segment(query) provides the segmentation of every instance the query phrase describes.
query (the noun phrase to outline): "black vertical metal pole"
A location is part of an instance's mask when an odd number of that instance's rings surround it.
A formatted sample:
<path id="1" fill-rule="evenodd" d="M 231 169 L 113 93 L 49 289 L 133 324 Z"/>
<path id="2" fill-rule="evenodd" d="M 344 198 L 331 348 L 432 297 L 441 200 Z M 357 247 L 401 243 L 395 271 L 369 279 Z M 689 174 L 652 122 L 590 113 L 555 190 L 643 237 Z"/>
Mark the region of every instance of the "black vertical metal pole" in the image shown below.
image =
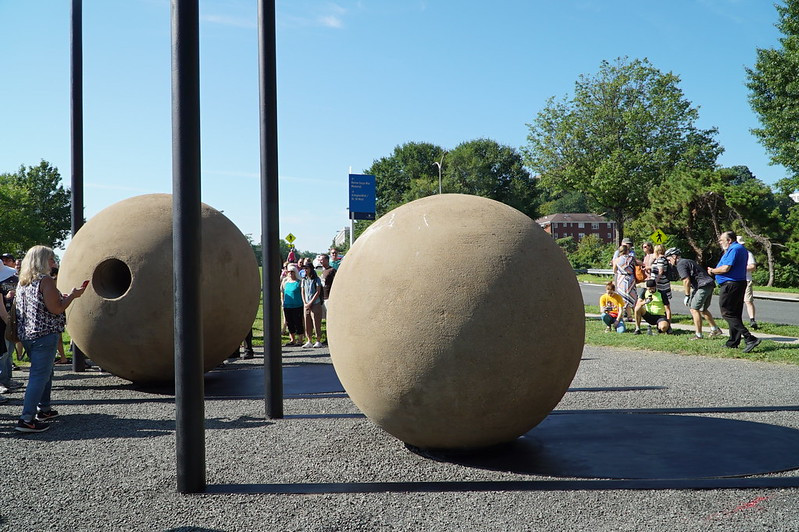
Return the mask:
<path id="1" fill-rule="evenodd" d="M 199 15 L 198 0 L 171 0 L 172 44 L 173 243 L 174 322 L 177 490 L 182 493 L 204 492 L 206 485 L 202 324 L 200 274 L 201 242 L 200 130 L 199 59 Z"/>
<path id="2" fill-rule="evenodd" d="M 73 238 L 83 224 L 84 199 L 83 194 L 83 137 L 82 44 L 82 0 L 72 0 L 71 21 L 71 164 L 71 233 Z M 75 343 L 72 343 L 72 369 L 76 372 L 85 371 L 86 365 L 85 356 Z"/>
<path id="3" fill-rule="evenodd" d="M 278 290 L 280 280 L 281 260 L 279 246 L 278 173 L 276 49 L 275 0 L 258 0 L 259 79 L 260 95 L 260 126 L 262 242 L 262 264 L 263 296 L 265 403 L 267 417 L 274 419 L 283 418 L 283 397 L 281 327 L 280 316 L 281 308 Z"/>

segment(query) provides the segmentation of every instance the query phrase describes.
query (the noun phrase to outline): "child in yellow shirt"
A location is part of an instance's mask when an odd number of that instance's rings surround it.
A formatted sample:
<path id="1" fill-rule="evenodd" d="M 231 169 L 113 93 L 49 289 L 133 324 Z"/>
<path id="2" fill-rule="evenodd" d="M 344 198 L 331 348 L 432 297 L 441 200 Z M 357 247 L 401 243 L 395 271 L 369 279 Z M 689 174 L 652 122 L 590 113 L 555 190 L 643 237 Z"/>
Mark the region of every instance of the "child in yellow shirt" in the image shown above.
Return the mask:
<path id="1" fill-rule="evenodd" d="M 623 322 L 622 320 L 623 316 L 622 312 L 625 304 L 623 298 L 619 294 L 615 292 L 615 286 L 613 282 L 609 282 L 605 285 L 606 293 L 601 296 L 599 302 L 601 317 L 606 326 L 606 332 L 610 332 L 614 328 L 619 327 Z"/>

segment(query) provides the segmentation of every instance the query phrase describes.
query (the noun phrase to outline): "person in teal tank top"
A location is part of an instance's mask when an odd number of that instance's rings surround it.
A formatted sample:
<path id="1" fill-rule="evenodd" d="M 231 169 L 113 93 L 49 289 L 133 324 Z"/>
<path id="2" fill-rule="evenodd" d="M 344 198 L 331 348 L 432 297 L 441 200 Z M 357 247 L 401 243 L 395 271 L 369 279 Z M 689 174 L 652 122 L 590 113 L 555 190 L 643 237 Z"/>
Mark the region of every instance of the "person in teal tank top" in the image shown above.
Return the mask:
<path id="1" fill-rule="evenodd" d="M 297 276 L 297 267 L 293 264 L 289 264 L 287 271 L 287 275 L 283 280 L 281 284 L 281 298 L 285 319 L 289 334 L 290 340 L 286 345 L 288 347 L 301 346 L 304 333 L 304 322 L 302 293 L 300 281 Z"/>

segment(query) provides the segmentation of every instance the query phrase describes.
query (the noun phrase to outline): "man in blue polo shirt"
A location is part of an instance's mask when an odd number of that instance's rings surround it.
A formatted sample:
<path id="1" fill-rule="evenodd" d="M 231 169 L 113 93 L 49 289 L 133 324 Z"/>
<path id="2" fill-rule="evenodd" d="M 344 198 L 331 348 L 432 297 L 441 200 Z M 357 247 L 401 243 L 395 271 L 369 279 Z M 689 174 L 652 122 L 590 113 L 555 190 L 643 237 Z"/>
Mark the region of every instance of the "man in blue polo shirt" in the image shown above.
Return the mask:
<path id="1" fill-rule="evenodd" d="M 716 268 L 707 267 L 708 273 L 716 276 L 716 281 L 719 286 L 719 305 L 722 317 L 729 323 L 729 338 L 725 345 L 730 348 L 737 348 L 744 337 L 745 343 L 744 352 L 748 353 L 760 344 L 761 340 L 752 335 L 743 323 L 742 318 L 746 285 L 746 269 L 748 258 L 748 252 L 745 247 L 737 242 L 735 233 L 731 231 L 723 232 L 718 240 L 724 252 Z"/>

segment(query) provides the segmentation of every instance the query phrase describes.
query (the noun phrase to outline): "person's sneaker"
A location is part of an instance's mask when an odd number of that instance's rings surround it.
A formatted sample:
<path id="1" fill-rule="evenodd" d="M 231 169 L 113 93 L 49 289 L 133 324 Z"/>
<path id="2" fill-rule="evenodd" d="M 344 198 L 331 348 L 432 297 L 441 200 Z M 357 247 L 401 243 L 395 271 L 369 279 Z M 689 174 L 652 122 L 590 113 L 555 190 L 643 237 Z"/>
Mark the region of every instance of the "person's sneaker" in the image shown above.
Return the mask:
<path id="1" fill-rule="evenodd" d="M 698 336 L 694 335 L 694 336 L 689 339 L 692 340 L 702 340 L 703 338 L 702 336 Z"/>
<path id="2" fill-rule="evenodd" d="M 711 338 L 718 337 L 716 336 L 720 336 L 723 334 L 720 328 L 718 328 L 711 331 L 708 336 Z"/>
<path id="3" fill-rule="evenodd" d="M 241 357 L 244 359 L 250 359 L 254 358 L 254 354 L 252 350 L 250 349 L 245 349 L 244 355 Z"/>
<path id="4" fill-rule="evenodd" d="M 313 348 L 321 348 L 323 347 L 322 343 L 317 341 L 313 344 Z"/>
<path id="5" fill-rule="evenodd" d="M 17 431 L 25 433 L 34 433 L 46 431 L 50 428 L 50 425 L 34 420 L 27 422 L 20 419 L 15 427 L 14 427 Z"/>
<path id="6" fill-rule="evenodd" d="M 313 346 L 313 344 L 309 341 L 302 345 L 302 348 L 312 348 Z"/>
<path id="7" fill-rule="evenodd" d="M 747 342 L 743 350 L 744 353 L 748 353 L 750 352 L 760 344 L 762 340 L 759 338 L 755 338 L 752 342 Z"/>
<path id="8" fill-rule="evenodd" d="M 640 329 L 641 328 L 636 328 L 633 334 L 637 335 L 641 335 L 642 333 Z"/>
<path id="9" fill-rule="evenodd" d="M 24 386 L 21 382 L 13 380 L 10 380 L 8 384 L 6 386 L 10 392 L 11 391 L 18 390 L 24 387 Z"/>
<path id="10" fill-rule="evenodd" d="M 47 411 L 41 411 L 36 414 L 35 419 L 37 421 L 48 421 L 53 419 L 59 416 L 59 414 L 55 409 L 51 409 Z"/>
<path id="11" fill-rule="evenodd" d="M 750 319 L 750 327 L 754 330 L 758 330 L 758 325 L 754 319 Z"/>

